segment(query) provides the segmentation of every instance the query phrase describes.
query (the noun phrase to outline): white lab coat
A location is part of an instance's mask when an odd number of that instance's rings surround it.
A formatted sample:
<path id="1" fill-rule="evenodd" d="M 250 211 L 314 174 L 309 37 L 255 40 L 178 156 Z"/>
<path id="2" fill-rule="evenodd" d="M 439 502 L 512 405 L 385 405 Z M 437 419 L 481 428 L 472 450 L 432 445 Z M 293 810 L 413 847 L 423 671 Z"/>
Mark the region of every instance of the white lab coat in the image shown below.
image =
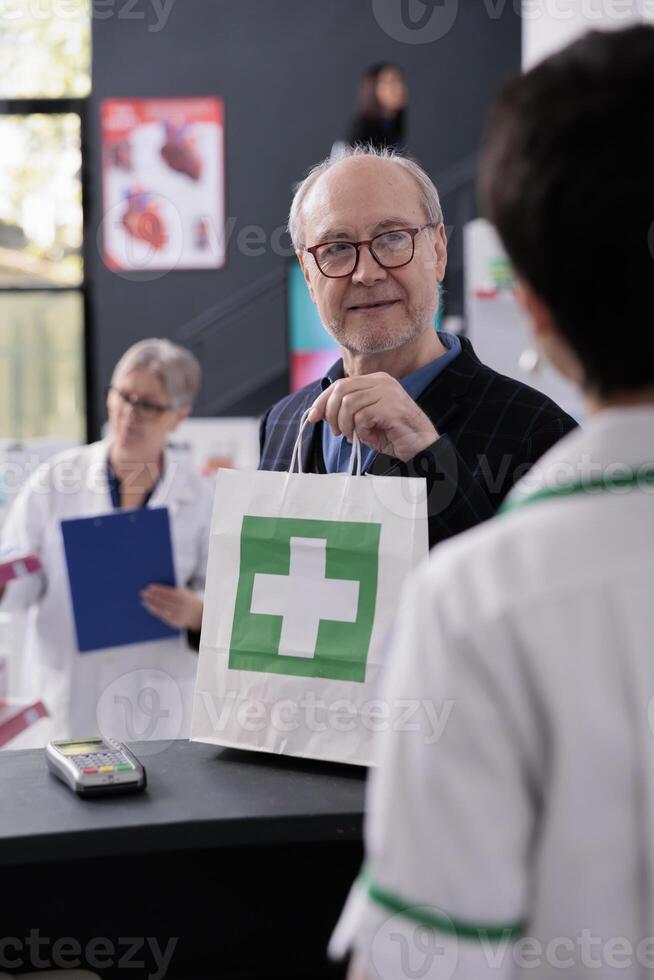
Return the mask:
<path id="1" fill-rule="evenodd" d="M 26 638 L 19 671 L 19 697 L 41 697 L 50 713 L 50 719 L 37 725 L 39 745 L 49 738 L 83 737 L 101 732 L 124 740 L 187 737 L 190 729 L 190 715 L 197 656 L 187 645 L 185 632 L 180 637 L 80 654 L 77 647 L 60 523 L 63 518 L 81 518 L 109 513 L 113 510 L 106 472 L 108 440 L 58 454 L 36 471 L 19 494 L 2 529 L 2 554 L 37 552 L 41 557 L 45 574 L 18 579 L 9 584 L 0 608 L 4 610 L 29 610 Z M 166 453 L 162 477 L 147 506 L 169 508 L 177 583 L 200 592 L 204 589 L 212 504 L 212 485 Z M 31 743 L 23 737 L 20 746 Z"/>
<path id="2" fill-rule="evenodd" d="M 495 519 L 439 547 L 407 591 L 407 601 L 390 656 L 383 696 L 391 706 L 393 720 L 381 742 L 380 767 L 371 778 L 366 836 L 369 880 L 355 886 L 331 944 L 335 954 L 354 944 L 365 952 L 370 980 L 403 980 L 407 977 L 471 980 L 617 978 L 635 980 L 654 971 L 654 486 L 547 499 Z M 654 465 L 654 408 L 607 410 L 554 446 L 514 490 L 516 497 L 547 487 Z M 499 939 L 487 939 L 476 927 L 499 930 Z"/>

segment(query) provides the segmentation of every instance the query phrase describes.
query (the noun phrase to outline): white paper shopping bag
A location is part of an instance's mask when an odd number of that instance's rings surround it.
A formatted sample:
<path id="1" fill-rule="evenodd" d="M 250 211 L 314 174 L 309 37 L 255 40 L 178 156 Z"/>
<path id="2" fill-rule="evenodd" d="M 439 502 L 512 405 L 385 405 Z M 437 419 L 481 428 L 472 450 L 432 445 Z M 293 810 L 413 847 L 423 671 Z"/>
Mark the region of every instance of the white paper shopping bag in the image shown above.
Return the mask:
<path id="1" fill-rule="evenodd" d="M 302 426 L 289 473 L 221 470 L 217 478 L 191 739 L 221 745 L 364 765 L 373 762 L 374 734 L 381 729 L 391 710 L 377 700 L 377 683 L 387 635 L 395 615 L 403 582 L 428 550 L 426 487 L 425 479 L 344 474 L 324 475 L 293 473 L 295 461 L 300 467 Z M 355 437 L 351 466 L 360 468 L 360 451 Z"/>

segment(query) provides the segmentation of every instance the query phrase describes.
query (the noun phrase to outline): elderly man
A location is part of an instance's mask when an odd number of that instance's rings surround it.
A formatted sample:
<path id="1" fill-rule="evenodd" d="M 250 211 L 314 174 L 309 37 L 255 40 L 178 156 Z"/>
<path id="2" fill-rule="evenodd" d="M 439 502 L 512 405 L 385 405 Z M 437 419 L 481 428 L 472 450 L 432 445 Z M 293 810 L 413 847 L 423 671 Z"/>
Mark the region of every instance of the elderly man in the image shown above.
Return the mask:
<path id="1" fill-rule="evenodd" d="M 354 430 L 364 446 L 363 469 L 373 474 L 415 476 L 427 478 L 430 546 L 492 516 L 512 486 L 553 443 L 575 426 L 573 420 L 544 395 L 481 364 L 467 340 L 434 331 L 434 320 L 447 258 L 447 243 L 438 193 L 427 174 L 414 162 L 393 153 L 358 148 L 344 159 L 325 161 L 313 169 L 295 193 L 288 225 L 305 278 L 326 330 L 339 342 L 342 358 L 327 375 L 274 405 L 262 420 L 260 469 L 287 470 L 303 413 L 311 407 L 309 432 L 303 443 L 303 470 L 318 473 L 347 471 Z"/>

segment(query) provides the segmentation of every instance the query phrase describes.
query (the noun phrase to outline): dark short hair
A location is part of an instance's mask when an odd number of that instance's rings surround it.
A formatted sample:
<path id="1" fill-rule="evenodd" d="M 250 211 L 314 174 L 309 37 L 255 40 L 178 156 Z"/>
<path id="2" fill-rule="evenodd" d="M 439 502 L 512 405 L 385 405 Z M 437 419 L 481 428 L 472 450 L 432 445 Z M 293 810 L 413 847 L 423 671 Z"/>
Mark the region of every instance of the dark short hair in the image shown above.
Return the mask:
<path id="1" fill-rule="evenodd" d="M 369 67 L 362 76 L 359 83 L 358 103 L 360 115 L 367 119 L 376 119 L 383 113 L 377 96 L 377 86 L 380 74 L 388 69 L 394 71 L 404 80 L 404 74 L 399 65 L 391 62 L 379 62 Z M 396 115 L 403 118 L 404 109 L 400 109 Z"/>
<path id="2" fill-rule="evenodd" d="M 491 112 L 480 172 L 480 187 L 484 211 L 496 227 L 518 274 L 548 306 L 559 328 L 584 367 L 586 385 L 602 396 L 654 385 L 654 28 L 641 25 L 615 32 L 592 32 L 508 84 L 499 96 Z"/>

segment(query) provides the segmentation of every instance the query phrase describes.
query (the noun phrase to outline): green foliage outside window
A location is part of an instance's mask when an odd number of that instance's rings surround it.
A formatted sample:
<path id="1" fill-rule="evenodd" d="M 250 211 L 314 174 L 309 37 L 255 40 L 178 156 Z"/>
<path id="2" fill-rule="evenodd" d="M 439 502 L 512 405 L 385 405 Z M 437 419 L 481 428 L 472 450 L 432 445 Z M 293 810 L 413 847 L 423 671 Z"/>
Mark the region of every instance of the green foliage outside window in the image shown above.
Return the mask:
<path id="1" fill-rule="evenodd" d="M 73 113 L 56 115 L 0 116 L 0 260 L 0 286 L 72 286 L 82 282 L 82 229 L 80 117 Z"/>
<path id="2" fill-rule="evenodd" d="M 83 345 L 84 332 L 83 299 L 77 291 L 47 292 L 0 292 L 0 438 L 22 441 L 36 437 L 64 438 L 83 442 L 85 425 Z"/>
<path id="3" fill-rule="evenodd" d="M 84 97 L 90 93 L 90 0 L 5 0 L 0 7 L 0 98 L 69 97 Z"/>

